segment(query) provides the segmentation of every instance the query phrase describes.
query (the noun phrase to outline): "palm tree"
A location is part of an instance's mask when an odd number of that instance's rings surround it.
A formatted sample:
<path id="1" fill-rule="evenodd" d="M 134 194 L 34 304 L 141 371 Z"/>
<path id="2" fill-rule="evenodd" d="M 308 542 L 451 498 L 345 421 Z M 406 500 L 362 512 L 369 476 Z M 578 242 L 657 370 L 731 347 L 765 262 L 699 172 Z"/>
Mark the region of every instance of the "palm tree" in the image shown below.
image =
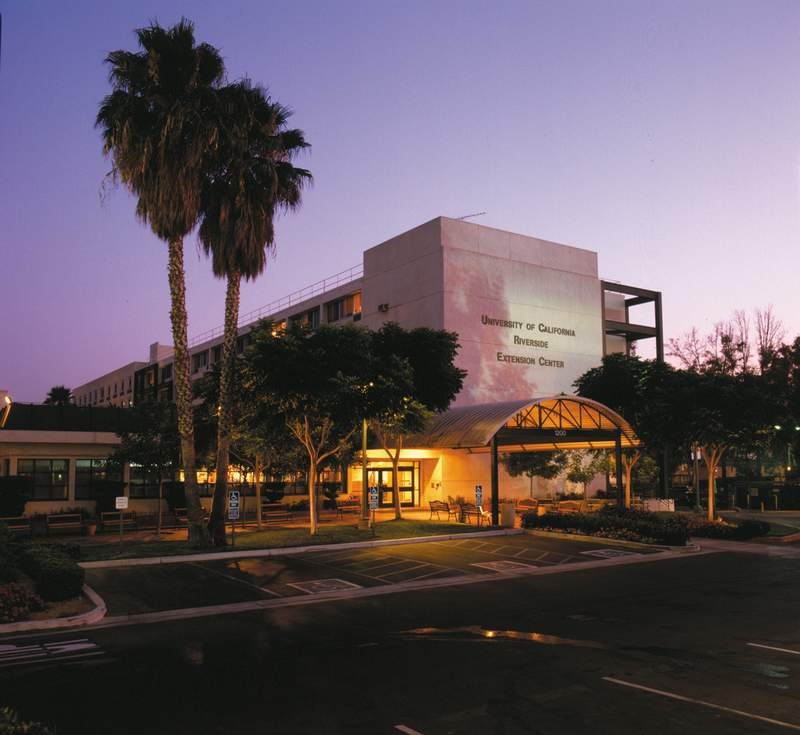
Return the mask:
<path id="1" fill-rule="evenodd" d="M 96 122 L 102 134 L 105 154 L 112 160 L 111 181 L 121 181 L 137 198 L 136 213 L 169 248 L 168 278 L 171 300 L 170 313 L 174 345 L 174 376 L 182 459 L 184 471 L 190 546 L 207 545 L 207 533 L 197 490 L 185 295 L 185 276 L 183 260 L 183 239 L 198 222 L 203 177 L 209 151 L 213 150 L 215 130 L 211 116 L 224 75 L 224 65 L 219 52 L 208 44 L 195 44 L 193 24 L 184 19 L 168 30 L 155 23 L 136 31 L 140 52 L 114 51 L 106 57 L 112 91 L 101 103 Z"/>
<path id="2" fill-rule="evenodd" d="M 73 402 L 73 396 L 70 388 L 63 385 L 56 385 L 51 388 L 48 393 L 44 403 L 50 405 L 64 406 L 69 405 Z"/>
<path id="3" fill-rule="evenodd" d="M 302 188 L 312 180 L 309 172 L 291 164 L 297 154 L 308 146 L 301 130 L 285 128 L 291 112 L 285 107 L 271 100 L 264 89 L 244 80 L 224 87 L 219 94 L 216 158 L 204 190 L 199 236 L 206 254 L 211 254 L 214 276 L 227 279 L 223 341 L 221 358 L 218 409 L 216 484 L 209 528 L 214 545 L 225 545 L 225 526 L 224 521 L 230 441 L 232 396 L 231 389 L 235 365 L 241 279 L 254 280 L 265 270 L 268 254 L 275 248 L 274 217 L 277 211 L 295 209 L 300 205 Z"/>

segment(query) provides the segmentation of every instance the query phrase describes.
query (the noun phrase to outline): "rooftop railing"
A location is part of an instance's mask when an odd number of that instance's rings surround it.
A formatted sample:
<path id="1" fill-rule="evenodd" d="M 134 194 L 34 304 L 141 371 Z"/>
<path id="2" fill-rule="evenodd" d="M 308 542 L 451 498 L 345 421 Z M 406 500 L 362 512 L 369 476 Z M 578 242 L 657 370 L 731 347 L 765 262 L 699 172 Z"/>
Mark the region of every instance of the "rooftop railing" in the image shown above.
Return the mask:
<path id="1" fill-rule="evenodd" d="M 363 264 L 359 264 L 328 277 L 271 302 L 259 308 L 239 316 L 238 323 L 239 328 L 274 315 L 293 306 L 359 279 L 363 276 Z M 222 335 L 224 331 L 224 324 L 197 335 L 190 340 L 189 347 L 211 340 Z"/>

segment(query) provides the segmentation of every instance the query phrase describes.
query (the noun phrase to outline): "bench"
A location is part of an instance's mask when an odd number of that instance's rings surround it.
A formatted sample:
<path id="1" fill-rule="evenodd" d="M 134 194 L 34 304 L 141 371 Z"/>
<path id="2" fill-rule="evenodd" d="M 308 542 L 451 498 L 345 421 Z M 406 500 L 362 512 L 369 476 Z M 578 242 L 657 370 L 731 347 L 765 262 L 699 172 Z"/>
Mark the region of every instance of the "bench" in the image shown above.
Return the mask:
<path id="1" fill-rule="evenodd" d="M 457 508 L 453 507 L 447 502 L 436 500 L 429 501 L 430 509 L 430 515 L 429 520 L 433 519 L 435 513 L 437 520 L 440 520 L 440 513 L 446 513 L 448 522 L 453 516 L 457 519 L 459 514 Z"/>
<path id="2" fill-rule="evenodd" d="M 136 511 L 110 511 L 108 512 L 101 512 L 100 517 L 100 525 L 103 530 L 110 528 L 119 528 L 121 522 L 124 529 L 131 529 L 136 530 L 138 526 Z"/>
<path id="3" fill-rule="evenodd" d="M 261 517 L 262 523 L 282 523 L 292 520 L 292 512 L 287 504 L 275 503 L 262 503 L 261 510 Z"/>
<path id="4" fill-rule="evenodd" d="M 359 514 L 361 511 L 361 502 L 360 498 L 347 498 L 349 499 L 337 500 L 336 503 L 336 517 L 339 518 L 346 513 L 354 513 Z"/>
<path id="5" fill-rule="evenodd" d="M 72 531 L 83 533 L 85 527 L 82 514 L 78 513 L 76 514 L 55 514 L 46 516 L 46 522 L 47 534 L 54 533 L 62 533 Z"/>
<path id="6" fill-rule="evenodd" d="M 518 501 L 515 508 L 515 512 L 518 514 L 524 514 L 530 512 L 537 513 L 539 508 L 539 503 L 538 499 L 532 498 L 523 498 Z"/>
<path id="7" fill-rule="evenodd" d="M 31 522 L 30 518 L 20 516 L 18 517 L 0 517 L 0 524 L 5 524 L 8 529 L 12 534 L 32 536 Z"/>
<path id="8" fill-rule="evenodd" d="M 557 507 L 557 513 L 577 513 L 581 512 L 583 503 L 581 501 L 567 500 L 565 501 L 559 501 Z"/>
<path id="9" fill-rule="evenodd" d="M 464 523 L 469 523 L 469 518 L 474 517 L 478 526 L 482 525 L 483 521 L 489 518 L 489 514 L 481 508 L 481 507 L 471 503 L 466 503 L 461 505 L 461 513 Z"/>

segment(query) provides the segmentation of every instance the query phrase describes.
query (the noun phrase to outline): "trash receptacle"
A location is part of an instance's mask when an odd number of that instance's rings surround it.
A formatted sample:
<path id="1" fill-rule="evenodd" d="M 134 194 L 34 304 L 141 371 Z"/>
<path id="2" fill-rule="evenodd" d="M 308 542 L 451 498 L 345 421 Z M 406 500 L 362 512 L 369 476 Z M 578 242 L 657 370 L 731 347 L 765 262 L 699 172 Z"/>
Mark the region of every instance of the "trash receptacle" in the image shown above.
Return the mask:
<path id="1" fill-rule="evenodd" d="M 514 527 L 516 518 L 515 505 L 512 503 L 502 503 L 500 506 L 500 523 L 502 527 L 510 528 Z"/>

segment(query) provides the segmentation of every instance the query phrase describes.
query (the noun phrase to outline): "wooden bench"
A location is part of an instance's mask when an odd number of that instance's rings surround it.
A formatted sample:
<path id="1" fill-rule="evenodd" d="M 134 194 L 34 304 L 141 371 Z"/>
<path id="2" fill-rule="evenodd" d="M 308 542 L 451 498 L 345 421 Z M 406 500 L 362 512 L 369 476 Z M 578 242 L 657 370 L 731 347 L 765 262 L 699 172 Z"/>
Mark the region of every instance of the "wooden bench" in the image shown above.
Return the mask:
<path id="1" fill-rule="evenodd" d="M 52 532 L 58 534 L 72 531 L 76 531 L 80 533 L 84 532 L 85 526 L 82 514 L 78 513 L 76 514 L 55 514 L 46 516 L 46 526 L 48 536 Z"/>
<path id="2" fill-rule="evenodd" d="M 361 502 L 360 498 L 349 498 L 336 501 L 336 517 L 339 518 L 346 513 L 352 513 L 359 514 L 361 511 Z"/>
<path id="3" fill-rule="evenodd" d="M 261 517 L 262 523 L 282 523 L 292 520 L 292 512 L 287 504 L 275 503 L 262 503 L 261 512 Z"/>
<path id="4" fill-rule="evenodd" d="M 559 501 L 557 507 L 557 513 L 577 513 L 581 512 L 583 503 L 581 501 L 567 500 L 565 501 Z"/>
<path id="5" fill-rule="evenodd" d="M 433 519 L 435 513 L 437 520 L 440 520 L 440 513 L 446 513 L 448 522 L 453 517 L 458 518 L 459 513 L 457 507 L 451 507 L 448 502 L 437 500 L 429 500 L 430 510 L 430 515 L 429 520 Z"/>
<path id="6" fill-rule="evenodd" d="M 474 517 L 479 528 L 483 523 L 483 521 L 488 519 L 489 514 L 480 507 L 470 503 L 461 504 L 461 513 L 463 522 L 468 523 L 470 518 Z"/>
<path id="7" fill-rule="evenodd" d="M 12 534 L 19 535 L 32 535 L 31 522 L 30 518 L 20 516 L 18 517 L 0 517 L 0 524 L 4 524 Z"/>
<path id="8" fill-rule="evenodd" d="M 101 512 L 100 517 L 100 525 L 103 530 L 110 528 L 119 528 L 121 521 L 124 529 L 131 529 L 136 530 L 138 526 L 137 516 L 135 511 L 111 511 L 107 512 Z"/>
<path id="9" fill-rule="evenodd" d="M 521 515 L 530 512 L 537 513 L 539 508 L 539 503 L 538 499 L 532 498 L 523 498 L 518 501 L 515 507 L 515 512 Z"/>

